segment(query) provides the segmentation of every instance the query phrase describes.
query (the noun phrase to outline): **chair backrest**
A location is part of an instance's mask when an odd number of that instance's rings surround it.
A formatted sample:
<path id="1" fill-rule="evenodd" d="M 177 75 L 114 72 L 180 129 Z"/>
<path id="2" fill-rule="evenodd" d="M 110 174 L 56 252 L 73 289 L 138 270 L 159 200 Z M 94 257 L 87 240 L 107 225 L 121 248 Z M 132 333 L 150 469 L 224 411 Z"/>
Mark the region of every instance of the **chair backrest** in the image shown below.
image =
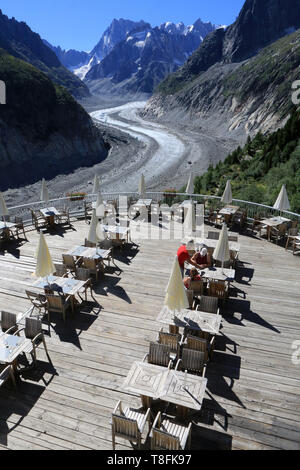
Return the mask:
<path id="1" fill-rule="evenodd" d="M 77 280 L 86 281 L 90 279 L 90 273 L 89 269 L 81 268 L 77 268 L 76 271 L 76 278 Z"/>
<path id="2" fill-rule="evenodd" d="M 299 223 L 296 219 L 296 221 L 292 221 L 291 226 L 292 229 L 296 229 L 298 232 L 298 227 Z"/>
<path id="3" fill-rule="evenodd" d="M 113 246 L 112 240 L 108 239 L 104 239 L 106 240 L 102 240 L 99 244 L 99 247 L 102 249 L 107 250 L 111 249 Z"/>
<path id="4" fill-rule="evenodd" d="M 149 351 L 148 362 L 152 364 L 163 366 L 168 366 L 170 360 L 170 356 L 171 350 L 170 346 L 153 342 L 150 342 Z"/>
<path id="5" fill-rule="evenodd" d="M 153 428 L 152 426 L 151 435 L 151 449 L 160 450 L 175 450 L 177 451 L 181 449 L 179 437 L 175 436 L 172 435 L 167 432 L 162 430 L 163 429 Z"/>
<path id="6" fill-rule="evenodd" d="M 180 344 L 181 336 L 180 334 L 174 334 L 160 331 L 159 334 L 159 343 L 170 347 L 172 351 L 177 352 L 178 352 L 179 344 Z"/>
<path id="7" fill-rule="evenodd" d="M 192 350 L 199 351 L 203 352 L 205 355 L 205 361 L 209 360 L 208 359 L 208 344 L 206 340 L 199 337 L 191 336 L 193 335 L 188 335 L 187 338 L 186 346 L 187 348 Z"/>
<path id="8" fill-rule="evenodd" d="M 85 247 L 94 248 L 96 247 L 96 243 L 90 242 L 89 240 L 85 239 L 85 243 L 84 245 Z"/>
<path id="9" fill-rule="evenodd" d="M 2 221 L 6 222 L 10 222 L 10 215 L 5 215 L 1 216 Z"/>
<path id="10" fill-rule="evenodd" d="M 189 304 L 189 308 L 192 309 L 194 300 L 194 292 L 192 290 L 186 289 L 186 293 Z"/>
<path id="11" fill-rule="evenodd" d="M 190 286 L 189 288 L 195 293 L 199 294 L 197 295 L 202 295 L 203 293 L 203 281 L 191 281 Z"/>
<path id="12" fill-rule="evenodd" d="M 226 295 L 226 286 L 224 281 L 210 281 L 209 286 L 209 295 L 215 297 L 223 299 Z"/>
<path id="13" fill-rule="evenodd" d="M 298 234 L 298 228 L 296 227 L 292 228 L 290 228 L 288 234 L 290 236 L 297 236 Z"/>
<path id="14" fill-rule="evenodd" d="M 20 227 L 21 226 L 23 226 L 23 219 L 20 217 L 15 216 L 15 224 Z"/>
<path id="15" fill-rule="evenodd" d="M 229 236 L 228 237 L 228 241 L 231 242 L 238 242 L 238 236 L 235 236 L 231 235 Z"/>
<path id="16" fill-rule="evenodd" d="M 223 262 L 223 263 L 219 261 L 215 260 L 214 263 L 216 267 L 222 267 L 222 264 L 224 269 L 230 269 L 231 265 L 231 260 Z"/>
<path id="17" fill-rule="evenodd" d="M 58 276 L 59 277 L 63 277 L 66 273 L 67 275 L 67 269 L 66 265 L 60 264 L 54 264 L 55 270 L 56 270 L 54 275 Z"/>
<path id="18" fill-rule="evenodd" d="M 63 261 L 64 265 L 68 268 L 76 268 L 75 260 L 74 259 L 72 255 L 64 254 L 61 256 L 63 257 Z"/>
<path id="19" fill-rule="evenodd" d="M 35 338 L 36 335 L 42 332 L 42 322 L 36 318 L 28 317 L 26 317 L 25 320 L 25 334 L 26 338 L 31 339 Z"/>
<path id="20" fill-rule="evenodd" d="M 87 258 L 83 258 L 83 260 L 82 260 L 84 268 L 90 271 L 95 272 L 97 269 L 97 264 L 95 259 Z"/>
<path id="21" fill-rule="evenodd" d="M 189 370 L 193 371 L 202 372 L 204 365 L 205 365 L 206 353 L 202 351 L 193 350 L 188 348 L 184 345 L 182 352 L 182 368 L 185 370 Z"/>
<path id="22" fill-rule="evenodd" d="M 25 291 L 26 295 L 29 300 L 35 305 L 35 301 L 40 299 L 40 294 L 38 293 L 26 290 Z"/>
<path id="23" fill-rule="evenodd" d="M 139 431 L 137 421 L 127 418 L 127 417 L 114 414 L 112 414 L 112 424 L 114 433 L 120 437 L 122 437 L 125 439 L 134 440 L 132 441 L 137 440 L 139 435 Z"/>
<path id="24" fill-rule="evenodd" d="M 46 294 L 47 304 L 48 310 L 56 312 L 63 312 L 64 306 L 64 299 L 61 295 Z"/>
<path id="25" fill-rule="evenodd" d="M 17 326 L 17 318 L 16 314 L 10 312 L 4 311 L 2 311 L 1 314 L 1 328 L 4 332 L 5 331 L 15 326 Z"/>
<path id="26" fill-rule="evenodd" d="M 282 223 L 284 224 L 279 225 L 278 230 L 278 234 L 281 235 L 285 235 L 287 232 L 287 227 L 286 223 Z"/>
<path id="27" fill-rule="evenodd" d="M 200 302 L 198 308 L 201 311 L 209 313 L 217 313 L 218 311 L 218 299 L 214 297 L 205 296 L 201 296 Z"/>
<path id="28" fill-rule="evenodd" d="M 215 240 L 219 240 L 219 238 L 220 234 L 218 232 L 214 232 L 210 231 L 209 230 L 207 238 L 210 239 Z"/>

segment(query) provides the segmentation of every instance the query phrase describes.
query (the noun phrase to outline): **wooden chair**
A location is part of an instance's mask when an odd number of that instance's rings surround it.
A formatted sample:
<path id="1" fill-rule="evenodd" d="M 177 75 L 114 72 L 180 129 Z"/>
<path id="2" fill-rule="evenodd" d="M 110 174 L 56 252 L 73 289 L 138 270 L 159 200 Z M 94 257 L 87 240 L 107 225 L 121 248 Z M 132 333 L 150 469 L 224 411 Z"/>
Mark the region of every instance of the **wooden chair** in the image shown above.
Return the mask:
<path id="1" fill-rule="evenodd" d="M 42 329 L 42 322 L 36 318 L 26 317 L 25 320 L 25 328 L 21 328 L 18 332 L 18 335 L 22 331 L 24 331 L 25 337 L 31 341 L 31 345 L 30 343 L 23 351 L 25 353 L 31 354 L 33 361 L 34 365 L 36 365 L 36 350 L 39 346 L 39 345 L 43 344 L 46 353 L 49 359 L 49 354 L 47 348 L 46 343 Z"/>
<path id="2" fill-rule="evenodd" d="M 200 336 L 189 335 L 186 337 L 186 341 L 185 346 L 189 349 L 200 351 L 205 353 L 205 361 L 207 362 L 209 358 L 212 359 L 213 351 L 214 350 L 215 336 L 213 335 L 209 341 L 206 339 L 198 337 Z"/>
<path id="3" fill-rule="evenodd" d="M 23 221 L 24 220 L 20 217 L 15 217 L 14 224 L 15 222 L 15 234 L 17 238 L 21 238 L 19 236 L 20 232 L 22 232 L 25 239 L 26 240 L 27 240 L 26 233 L 25 234 L 25 229 Z"/>
<path id="4" fill-rule="evenodd" d="M 286 246 L 286 250 L 288 249 L 289 245 L 295 241 L 297 236 L 298 236 L 298 228 L 296 227 L 292 228 L 291 228 L 288 230 Z"/>
<path id="5" fill-rule="evenodd" d="M 259 234 L 261 238 L 261 233 L 263 229 L 266 230 L 267 230 L 267 226 L 262 224 L 261 221 L 262 220 L 260 215 L 258 214 L 254 214 L 253 222 L 252 227 L 252 234 L 255 232 L 259 233 Z"/>
<path id="6" fill-rule="evenodd" d="M 11 380 L 16 390 L 16 383 L 14 374 L 14 370 L 12 365 L 9 365 L 3 368 L 1 367 L 4 367 L 0 365 L 0 388 L 2 387 L 7 380 L 11 379 Z"/>
<path id="7" fill-rule="evenodd" d="M 205 377 L 206 369 L 206 353 L 204 352 L 190 349 L 185 346 L 183 346 L 181 359 L 179 359 L 176 365 L 175 370 L 185 370 L 202 375 L 202 377 Z"/>
<path id="8" fill-rule="evenodd" d="M 60 214 L 57 216 L 57 220 L 59 224 L 66 225 L 71 225 L 70 218 L 70 209 L 68 208 L 64 208 L 59 210 Z"/>
<path id="9" fill-rule="evenodd" d="M 64 322 L 66 322 L 66 314 L 67 310 L 71 307 L 71 300 L 72 296 L 68 296 L 66 297 L 61 295 L 51 294 L 46 294 L 47 306 L 47 310 L 50 320 L 50 314 L 51 312 L 62 313 Z"/>
<path id="10" fill-rule="evenodd" d="M 80 294 L 84 294 L 85 296 L 85 301 L 87 301 L 87 293 L 90 289 L 90 293 L 93 298 L 92 280 L 90 277 L 90 272 L 88 269 L 82 268 L 77 268 L 76 271 L 75 278 L 82 281 L 85 281 L 85 284 L 82 289 L 78 294 L 81 300 L 83 300 Z"/>
<path id="11" fill-rule="evenodd" d="M 73 275 L 76 271 L 77 267 L 79 267 L 81 260 L 80 258 L 76 260 L 74 258 L 72 255 L 64 254 L 62 256 L 64 265 Z"/>
<path id="12" fill-rule="evenodd" d="M 272 227 L 270 234 L 271 239 L 275 239 L 276 240 L 276 244 L 278 244 L 279 240 L 280 239 L 285 238 L 287 235 L 287 225 L 284 223 L 277 227 Z"/>
<path id="13" fill-rule="evenodd" d="M 214 297 L 205 296 L 201 296 L 200 302 L 198 306 L 197 305 L 197 310 L 200 311 L 210 313 L 218 314 L 219 312 L 218 303 L 218 299 Z"/>
<path id="14" fill-rule="evenodd" d="M 38 214 L 32 209 L 30 209 L 32 217 L 32 224 L 34 225 L 35 229 L 39 231 L 40 228 L 42 228 L 46 227 L 47 224 L 45 218 L 41 215 L 43 214 Z"/>
<path id="15" fill-rule="evenodd" d="M 85 258 L 82 259 L 82 264 L 85 269 L 88 270 L 89 270 L 89 277 L 94 276 L 95 276 L 96 282 L 98 282 L 99 276 L 99 272 L 104 272 L 104 268 L 102 263 L 98 263 L 95 259 Z"/>
<path id="16" fill-rule="evenodd" d="M 18 332 L 17 318 L 16 314 L 5 311 L 1 311 L 1 328 L 3 333 L 10 334 L 14 334 L 17 330 Z"/>
<path id="17" fill-rule="evenodd" d="M 240 231 L 245 227 L 247 220 L 247 211 L 245 210 L 239 210 L 233 217 L 233 224 L 237 226 Z M 236 240 L 231 240 L 234 241 Z"/>
<path id="18" fill-rule="evenodd" d="M 219 240 L 220 234 L 221 233 L 217 232 L 209 231 L 208 234 L 207 239 L 214 240 Z"/>
<path id="19" fill-rule="evenodd" d="M 26 290 L 25 292 L 27 297 L 33 306 L 38 310 L 41 315 L 45 315 L 47 312 L 47 303 L 46 296 L 42 294 Z M 49 321 L 49 316 L 48 318 L 48 323 Z"/>
<path id="20" fill-rule="evenodd" d="M 85 222 L 87 223 L 90 217 L 90 213 L 92 209 L 92 203 L 90 202 L 84 201 L 84 214 Z"/>
<path id="21" fill-rule="evenodd" d="M 159 332 L 158 336 L 157 341 L 159 344 L 163 344 L 169 346 L 171 349 L 170 357 L 174 362 L 178 356 L 179 357 L 180 353 L 180 349 L 182 342 L 182 336 L 179 334 L 173 334 L 168 332 L 164 332 L 162 328 Z"/>
<path id="22" fill-rule="evenodd" d="M 2 221 L 5 222 L 10 222 L 10 215 L 2 215 L 1 218 Z"/>
<path id="23" fill-rule="evenodd" d="M 56 264 L 54 263 L 55 270 L 56 270 L 54 274 L 56 276 L 64 278 L 68 277 L 68 270 L 66 265 L 64 264 Z"/>
<path id="24" fill-rule="evenodd" d="M 150 440 L 151 450 L 159 450 L 178 451 L 188 449 L 190 449 L 191 445 L 191 434 L 192 422 L 187 426 L 182 425 L 177 423 L 173 420 L 168 417 L 162 418 L 161 412 L 159 412 L 156 417 L 151 430 L 150 435 Z"/>
<path id="25" fill-rule="evenodd" d="M 175 325 L 169 325 L 169 333 L 174 334 L 179 334 L 179 326 Z"/>
<path id="26" fill-rule="evenodd" d="M 148 363 L 161 366 L 170 368 L 172 363 L 172 359 L 170 359 L 170 358 L 172 354 L 171 347 L 167 345 L 154 342 L 150 342 L 149 348 L 149 352 L 147 353 L 143 359 L 143 363 L 147 360 Z"/>
<path id="27" fill-rule="evenodd" d="M 146 424 L 148 421 L 149 429 L 150 431 L 150 408 L 146 412 L 127 407 L 123 409 L 122 403 L 123 402 L 119 401 L 116 406 L 112 414 L 111 420 L 112 432 L 112 441 L 113 451 L 116 447 L 115 439 L 118 437 L 130 441 L 131 444 L 135 443 L 140 450 L 141 446 L 142 436 Z"/>
<path id="28" fill-rule="evenodd" d="M 293 247 L 293 255 L 295 255 L 300 249 L 300 241 L 298 241 L 294 240 Z"/>
<path id="29" fill-rule="evenodd" d="M 113 255 L 114 251 L 114 247 L 112 241 L 113 240 L 107 239 L 103 240 L 98 244 L 98 245 L 100 249 L 106 250 L 110 250 L 110 253 L 107 258 L 103 258 L 103 261 L 107 261 L 108 263 L 108 267 L 112 261 L 114 264 L 114 257 Z"/>
<path id="30" fill-rule="evenodd" d="M 215 297 L 221 300 L 225 300 L 227 299 L 229 295 L 228 288 L 228 284 L 225 283 L 225 281 L 210 281 L 209 284 L 208 288 L 208 292 L 210 297 Z"/>

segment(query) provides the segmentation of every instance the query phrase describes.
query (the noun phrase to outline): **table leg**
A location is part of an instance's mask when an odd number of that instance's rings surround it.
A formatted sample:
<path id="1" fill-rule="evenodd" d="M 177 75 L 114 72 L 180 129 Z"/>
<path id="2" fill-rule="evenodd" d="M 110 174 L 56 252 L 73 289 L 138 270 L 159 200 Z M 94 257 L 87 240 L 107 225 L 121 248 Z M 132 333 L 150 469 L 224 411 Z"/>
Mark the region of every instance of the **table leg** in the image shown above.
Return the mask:
<path id="1" fill-rule="evenodd" d="M 181 420 L 186 420 L 187 418 L 189 409 L 183 406 L 179 405 L 178 404 L 176 408 L 177 410 L 177 417 Z"/>
<path id="2" fill-rule="evenodd" d="M 146 397 L 148 396 L 141 395 L 141 400 L 143 408 L 146 409 L 151 408 L 152 402 L 152 398 L 150 397 Z"/>

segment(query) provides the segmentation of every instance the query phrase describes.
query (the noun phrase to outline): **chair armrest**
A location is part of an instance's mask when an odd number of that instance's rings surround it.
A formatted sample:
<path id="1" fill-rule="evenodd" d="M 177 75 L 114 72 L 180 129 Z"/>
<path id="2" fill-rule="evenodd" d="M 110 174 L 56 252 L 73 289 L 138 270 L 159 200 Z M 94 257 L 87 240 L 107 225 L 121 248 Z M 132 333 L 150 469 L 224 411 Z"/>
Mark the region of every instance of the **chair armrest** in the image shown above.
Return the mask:
<path id="1" fill-rule="evenodd" d="M 150 355 L 149 354 L 148 352 L 144 357 L 142 361 L 143 362 L 145 362 L 146 358 Z"/>
<path id="2" fill-rule="evenodd" d="M 158 413 L 153 423 L 151 431 L 150 436 L 152 435 L 152 429 L 155 428 L 160 428 L 161 424 L 161 412 L 158 412 Z"/>
<path id="3" fill-rule="evenodd" d="M 6 330 L 5 334 L 10 334 L 10 331 L 12 331 L 16 328 L 17 328 L 17 325 L 15 326 L 10 327 L 8 330 Z M 19 331 L 17 329 L 17 332 L 16 333 Z"/>
<path id="4" fill-rule="evenodd" d="M 169 362 L 168 367 L 168 369 L 172 369 L 171 368 L 173 362 L 172 358 Z"/>
<path id="5" fill-rule="evenodd" d="M 191 431 L 192 423 L 190 423 L 184 434 L 184 437 L 182 443 L 182 449 L 185 449 L 186 445 L 187 442 L 190 436 Z"/>
<path id="6" fill-rule="evenodd" d="M 14 333 L 13 337 L 14 336 L 19 336 L 19 333 L 24 330 L 25 330 L 25 327 L 23 327 L 19 329 Z"/>
<path id="7" fill-rule="evenodd" d="M 122 414 L 123 414 L 122 406 L 121 404 L 121 400 L 119 400 L 115 407 L 114 412 L 113 410 L 113 414 L 116 414 L 119 409 Z"/>
<path id="8" fill-rule="evenodd" d="M 148 422 L 146 421 L 150 422 L 149 416 L 151 411 L 150 407 L 149 409 L 148 407 L 146 414 L 144 416 L 143 420 L 141 424 L 142 432 L 143 432 L 145 425 Z"/>
<path id="9" fill-rule="evenodd" d="M 207 363 L 206 363 L 203 368 L 202 375 L 203 379 L 204 378 L 206 373 Z"/>
<path id="10" fill-rule="evenodd" d="M 180 363 L 182 362 L 182 359 L 179 359 L 177 362 L 176 366 L 175 367 L 175 371 L 177 371 Z"/>
<path id="11" fill-rule="evenodd" d="M 32 343 L 34 343 L 39 337 L 43 337 L 43 333 L 41 333 L 43 332 L 39 333 L 32 339 Z"/>

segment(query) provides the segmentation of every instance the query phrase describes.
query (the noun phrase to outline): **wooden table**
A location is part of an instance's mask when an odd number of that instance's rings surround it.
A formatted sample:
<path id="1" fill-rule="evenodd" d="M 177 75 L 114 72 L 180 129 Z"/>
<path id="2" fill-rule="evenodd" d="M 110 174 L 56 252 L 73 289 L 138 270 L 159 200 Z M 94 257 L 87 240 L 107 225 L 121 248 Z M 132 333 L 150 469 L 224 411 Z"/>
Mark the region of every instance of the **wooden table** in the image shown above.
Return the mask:
<path id="1" fill-rule="evenodd" d="M 169 369 L 144 362 L 134 362 L 124 382 L 123 387 L 127 391 L 141 395 L 142 403 L 145 408 L 150 407 L 152 399 L 158 399 L 175 404 L 180 408 L 180 414 L 183 415 L 187 409 L 201 410 L 207 383 L 207 379 L 205 378 Z"/>
<path id="2" fill-rule="evenodd" d="M 0 221 L 0 231 L 2 231 L 3 232 L 6 239 L 9 239 L 10 237 L 10 230 L 15 227 L 16 224 L 9 222 Z"/>
<path id="3" fill-rule="evenodd" d="M 277 227 L 283 224 L 283 223 L 287 223 L 290 222 L 290 219 L 285 218 L 281 217 L 277 216 L 279 217 L 268 218 L 270 219 L 264 219 L 260 221 L 260 224 L 268 226 L 267 227 L 267 233 L 268 241 L 270 241 L 271 237 L 271 232 L 272 228 Z"/>
<path id="4" fill-rule="evenodd" d="M 98 248 L 91 248 L 83 246 L 76 246 L 68 252 L 66 253 L 69 255 L 79 258 L 85 258 L 99 260 L 107 259 L 110 255 L 111 254 L 111 250 L 105 250 Z"/>
<path id="5" fill-rule="evenodd" d="M 71 305 L 73 313 L 74 309 L 75 295 L 85 286 L 85 281 L 82 281 L 70 278 L 63 278 L 55 276 L 48 276 L 48 278 L 42 278 L 35 282 L 33 286 L 40 289 L 45 289 L 46 287 L 51 288 L 55 292 L 62 293 L 67 296 L 71 295 Z"/>
<path id="6" fill-rule="evenodd" d="M 55 217 L 61 215 L 59 211 L 54 207 L 48 207 L 50 208 L 39 209 L 40 212 L 47 221 L 48 225 L 50 226 L 54 226 L 55 224 Z"/>
<path id="7" fill-rule="evenodd" d="M 31 345 L 31 340 L 17 336 L 9 335 L 10 334 L 5 334 L 0 337 L 0 362 L 6 364 L 13 364 L 21 353 L 26 349 L 30 343 Z"/>
<path id="8" fill-rule="evenodd" d="M 126 238 L 126 239 L 128 243 L 129 235 L 129 231 L 130 231 L 129 227 L 117 226 L 106 226 L 102 225 L 102 228 L 103 230 L 111 235 L 115 235 L 116 240 L 119 241 Z"/>
<path id="9" fill-rule="evenodd" d="M 192 329 L 197 331 L 201 331 L 209 333 L 216 336 L 219 332 L 222 320 L 222 317 L 219 315 L 205 312 L 197 311 L 186 309 L 180 311 L 172 312 L 166 307 L 164 307 L 159 314 L 157 318 L 158 322 L 168 325 L 174 325 L 179 327 Z"/>
<path id="10" fill-rule="evenodd" d="M 232 217 L 238 212 L 239 208 L 239 206 L 233 206 L 229 205 L 227 206 L 226 206 L 222 209 L 219 212 L 220 215 L 224 215 L 225 218 L 225 222 L 228 224 L 231 220 Z"/>
<path id="11" fill-rule="evenodd" d="M 212 250 L 214 250 L 217 246 L 218 240 L 211 239 L 197 238 L 195 240 L 195 246 L 205 245 L 208 248 Z M 240 243 L 236 242 L 230 242 L 229 240 L 229 249 L 231 253 L 239 253 L 240 251 Z"/>
<path id="12" fill-rule="evenodd" d="M 231 269 L 225 269 L 214 267 L 210 267 L 212 268 L 207 268 L 203 270 L 198 270 L 201 275 L 202 278 L 207 279 L 230 282 L 234 281 L 235 277 L 235 270 Z"/>

